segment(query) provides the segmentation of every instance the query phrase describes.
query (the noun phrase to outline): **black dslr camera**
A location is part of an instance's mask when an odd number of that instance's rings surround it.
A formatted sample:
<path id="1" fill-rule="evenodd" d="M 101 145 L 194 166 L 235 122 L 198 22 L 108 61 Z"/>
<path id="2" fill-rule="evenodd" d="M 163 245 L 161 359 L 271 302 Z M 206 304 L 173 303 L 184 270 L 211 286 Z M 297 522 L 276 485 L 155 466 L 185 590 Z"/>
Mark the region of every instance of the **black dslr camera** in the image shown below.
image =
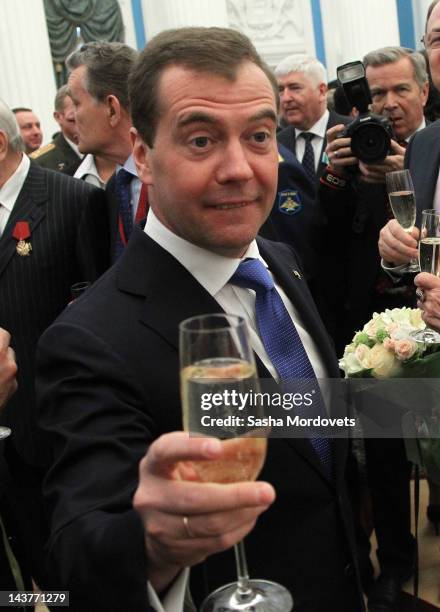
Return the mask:
<path id="1" fill-rule="evenodd" d="M 362 61 L 355 61 L 337 67 L 337 75 L 350 105 L 358 110 L 359 114 L 338 136 L 351 138 L 351 148 L 353 155 L 366 164 L 373 164 L 383 161 L 390 152 L 391 139 L 394 135 L 391 124 L 387 118 L 369 112 L 369 105 L 372 101 L 369 87 L 365 75 L 365 69 Z"/>

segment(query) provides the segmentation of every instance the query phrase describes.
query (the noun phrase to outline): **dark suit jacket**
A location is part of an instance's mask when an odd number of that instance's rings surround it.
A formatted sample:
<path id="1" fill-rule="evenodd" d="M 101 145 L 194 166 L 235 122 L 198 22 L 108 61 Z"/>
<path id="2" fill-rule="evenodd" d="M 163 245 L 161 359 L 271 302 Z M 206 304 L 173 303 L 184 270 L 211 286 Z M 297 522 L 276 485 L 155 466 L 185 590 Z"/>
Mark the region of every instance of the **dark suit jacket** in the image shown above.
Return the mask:
<path id="1" fill-rule="evenodd" d="M 82 161 L 80 156 L 76 154 L 61 132 L 56 135 L 51 143 L 31 154 L 31 159 L 40 166 L 54 170 L 73 176 Z"/>
<path id="2" fill-rule="evenodd" d="M 280 158 L 278 168 L 278 180 L 277 191 L 271 213 L 259 232 L 260 236 L 276 241 L 283 242 L 293 247 L 300 258 L 302 267 L 309 282 L 316 274 L 319 264 L 319 259 L 317 255 L 325 225 L 324 216 L 316 201 L 316 185 L 307 174 L 294 154 L 278 142 L 278 147 Z"/>
<path id="3" fill-rule="evenodd" d="M 409 168 L 413 180 L 416 198 L 417 208 L 417 219 L 416 224 L 420 227 L 421 215 L 421 211 L 425 209 L 431 209 L 434 205 L 434 197 L 440 165 L 440 121 L 439 119 L 422 130 L 416 133 L 411 139 L 406 150 L 405 161 L 405 167 Z"/>
<path id="4" fill-rule="evenodd" d="M 45 333 L 40 342 L 38 388 L 41 423 L 55 457 L 45 484 L 45 495 L 51 514 L 51 537 L 48 545 L 54 581 L 61 588 L 69 588 L 72 609 L 144 612 L 146 605 L 145 578 L 148 574 L 141 523 L 130 502 L 138 481 L 138 464 L 152 440 L 165 432 L 182 429 L 179 389 L 178 325 L 181 320 L 197 314 L 219 312 L 219 305 L 176 260 L 140 230 L 136 229 L 121 259 Z M 346 452 L 345 441 L 335 443 L 335 482 L 329 482 L 309 440 L 270 440 L 268 457 L 262 476 L 274 483 L 278 498 L 247 539 L 251 574 L 285 583 L 306 612 L 320 612 L 349 587 L 358 599 L 353 563 L 353 543 L 347 499 L 343 481 Z M 304 281 L 291 274 L 299 265 L 288 246 L 260 240 L 261 253 L 299 311 L 307 328 L 320 348 L 330 376 L 338 377 L 338 368 L 331 347 Z M 231 553 L 211 558 L 205 567 L 207 583 L 201 585 L 200 574 L 194 569 L 193 593 L 199 600 L 205 590 L 233 578 L 234 568 Z M 363 609 L 359 602 L 346 611 L 353 612 Z M 260 363 L 260 375 L 269 375 Z"/>
<path id="5" fill-rule="evenodd" d="M 38 166 L 32 162 L 29 171 L 0 240 L 0 289 L 2 297 L 0 312 L 0 326 L 10 331 L 18 365 L 18 389 L 1 415 L 1 422 L 11 427 L 13 433 L 5 444 L 5 457 L 12 476 L 12 484 L 6 489 L 8 508 L 4 511 L 20 524 L 10 527 L 25 539 L 28 550 L 32 550 L 31 539 L 42 536 L 43 524 L 38 503 L 39 469 L 46 462 L 45 449 L 38 445 L 34 385 L 35 368 L 34 364 L 37 341 L 41 334 L 65 307 L 70 300 L 70 286 L 75 282 L 86 280 L 94 281 L 108 266 L 108 230 L 106 225 L 105 202 L 102 191 L 73 178 Z M 11 236 L 17 221 L 29 221 L 32 250 L 29 256 L 21 256 L 16 252 L 17 241 Z M 41 519 L 41 525 L 31 524 L 35 517 L 35 524 Z M 38 563 L 38 553 L 32 563 Z"/>
<path id="6" fill-rule="evenodd" d="M 295 155 L 296 138 L 295 137 L 295 129 L 293 126 L 289 126 L 277 134 L 277 140 L 286 147 Z M 329 119 L 326 127 L 326 131 L 337 124 L 348 124 L 352 119 L 349 117 L 338 114 L 331 110 L 329 114 Z M 324 159 L 324 154 L 327 143 L 326 137 L 324 139 L 323 146 L 321 150 L 317 174 L 318 178 L 322 175 L 328 163 Z"/>

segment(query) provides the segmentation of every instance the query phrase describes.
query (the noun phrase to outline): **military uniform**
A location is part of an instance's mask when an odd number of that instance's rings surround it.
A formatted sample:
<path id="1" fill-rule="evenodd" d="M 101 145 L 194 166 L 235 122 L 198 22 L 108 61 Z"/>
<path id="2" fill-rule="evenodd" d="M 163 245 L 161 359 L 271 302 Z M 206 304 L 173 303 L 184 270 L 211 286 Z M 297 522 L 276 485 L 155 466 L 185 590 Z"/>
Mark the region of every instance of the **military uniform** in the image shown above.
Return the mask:
<path id="1" fill-rule="evenodd" d="M 73 176 L 81 161 L 80 156 L 76 154 L 61 132 L 50 143 L 33 152 L 30 156 L 31 159 L 41 166 Z"/>

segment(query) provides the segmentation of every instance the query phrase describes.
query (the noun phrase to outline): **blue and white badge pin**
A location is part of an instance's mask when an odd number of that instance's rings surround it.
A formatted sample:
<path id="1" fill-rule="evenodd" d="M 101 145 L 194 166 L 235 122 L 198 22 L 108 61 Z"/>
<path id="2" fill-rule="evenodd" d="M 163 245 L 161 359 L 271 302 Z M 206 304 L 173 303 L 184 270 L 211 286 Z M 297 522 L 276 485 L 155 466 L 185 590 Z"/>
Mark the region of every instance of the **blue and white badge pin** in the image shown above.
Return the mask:
<path id="1" fill-rule="evenodd" d="M 278 207 L 279 211 L 285 214 L 289 215 L 298 214 L 302 209 L 302 204 L 301 199 L 297 190 L 284 190 L 278 193 Z"/>

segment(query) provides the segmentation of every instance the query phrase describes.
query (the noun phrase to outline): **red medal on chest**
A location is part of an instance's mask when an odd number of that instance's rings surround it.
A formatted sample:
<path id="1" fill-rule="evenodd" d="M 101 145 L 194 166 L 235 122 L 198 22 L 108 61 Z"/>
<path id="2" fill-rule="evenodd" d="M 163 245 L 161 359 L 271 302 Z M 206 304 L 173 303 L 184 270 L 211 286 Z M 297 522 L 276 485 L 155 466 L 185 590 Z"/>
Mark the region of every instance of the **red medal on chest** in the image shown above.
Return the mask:
<path id="1" fill-rule="evenodd" d="M 18 221 L 15 226 L 12 233 L 13 238 L 17 240 L 17 244 L 16 249 L 18 255 L 23 256 L 28 256 L 32 250 L 31 242 L 25 242 L 31 236 L 31 232 L 29 224 L 27 221 Z"/>

